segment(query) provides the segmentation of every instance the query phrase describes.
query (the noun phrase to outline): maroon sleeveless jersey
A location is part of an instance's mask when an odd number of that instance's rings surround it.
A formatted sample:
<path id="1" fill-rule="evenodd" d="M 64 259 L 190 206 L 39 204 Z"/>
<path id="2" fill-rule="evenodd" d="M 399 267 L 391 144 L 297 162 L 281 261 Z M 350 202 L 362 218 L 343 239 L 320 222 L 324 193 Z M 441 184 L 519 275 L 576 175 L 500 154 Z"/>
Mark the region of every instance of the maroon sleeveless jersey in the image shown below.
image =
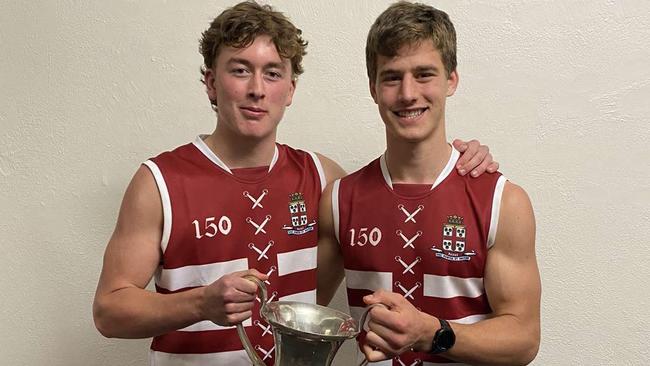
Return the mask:
<path id="1" fill-rule="evenodd" d="M 462 323 L 473 323 L 485 318 L 491 311 L 483 285 L 483 276 L 488 250 L 494 242 L 498 218 L 500 201 L 505 179 L 501 174 L 484 174 L 477 178 L 461 177 L 454 168 L 459 156 L 458 150 L 453 149 L 450 159 L 433 186 L 402 184 L 392 184 L 383 156 L 356 172 L 334 183 L 332 197 L 336 232 L 344 258 L 347 292 L 351 312 L 357 319 L 365 306 L 362 297 L 380 289 L 401 294 L 417 308 L 436 317 Z M 451 362 L 443 357 L 424 353 L 407 352 L 396 358 L 379 363 L 383 365 L 414 365 Z"/>
<path id="2" fill-rule="evenodd" d="M 234 174 L 205 144 L 200 136 L 195 142 L 161 154 L 145 163 L 154 175 L 162 199 L 164 216 L 161 265 L 155 277 L 156 290 L 160 293 L 173 293 L 211 284 L 222 276 L 232 272 L 254 268 L 269 275 L 267 285 L 269 300 L 291 300 L 315 303 L 318 204 L 324 182 L 323 170 L 316 155 L 278 144 L 270 167 L 253 177 L 248 174 Z M 151 365 L 250 365 L 249 361 L 234 327 L 221 327 L 207 320 L 154 338 L 151 347 Z M 268 365 L 273 365 L 274 345 L 270 326 L 259 317 L 259 303 L 250 319 L 243 323 L 253 346 Z"/>

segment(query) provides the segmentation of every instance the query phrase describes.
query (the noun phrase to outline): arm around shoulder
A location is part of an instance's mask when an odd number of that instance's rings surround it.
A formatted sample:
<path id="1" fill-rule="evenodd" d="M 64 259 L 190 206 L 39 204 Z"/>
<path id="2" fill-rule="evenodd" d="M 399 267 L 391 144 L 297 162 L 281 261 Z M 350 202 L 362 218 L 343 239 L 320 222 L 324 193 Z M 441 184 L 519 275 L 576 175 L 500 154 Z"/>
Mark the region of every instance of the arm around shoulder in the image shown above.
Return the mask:
<path id="1" fill-rule="evenodd" d="M 332 204 L 333 185 L 331 182 L 325 189 L 321 197 L 319 211 L 319 232 L 317 262 L 317 271 L 318 275 L 317 288 L 317 303 L 323 305 L 328 305 L 334 295 L 344 276 L 342 255 L 336 237 Z"/>

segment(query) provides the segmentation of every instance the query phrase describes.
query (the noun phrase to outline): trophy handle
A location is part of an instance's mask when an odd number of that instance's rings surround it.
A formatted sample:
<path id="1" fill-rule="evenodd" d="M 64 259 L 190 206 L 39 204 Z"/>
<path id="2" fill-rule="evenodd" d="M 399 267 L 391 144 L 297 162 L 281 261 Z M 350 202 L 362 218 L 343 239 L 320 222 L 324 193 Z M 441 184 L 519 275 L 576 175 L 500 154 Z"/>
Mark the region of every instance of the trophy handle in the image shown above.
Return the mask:
<path id="1" fill-rule="evenodd" d="M 372 308 L 379 306 L 383 307 L 387 309 L 389 308 L 385 305 L 381 303 L 375 303 L 365 308 L 360 318 L 359 327 L 359 331 L 360 333 L 363 329 L 366 323 L 366 319 L 369 312 Z M 360 364 L 359 365 L 359 366 L 363 366 L 367 365 L 369 361 L 364 357 L 364 358 Z"/>
<path id="2" fill-rule="evenodd" d="M 236 324 L 237 332 L 247 354 L 252 362 L 256 366 L 265 366 L 265 364 L 255 351 L 246 333 L 242 323 Z M 257 278 L 250 275 L 242 277 L 253 282 L 257 284 L 259 290 L 261 290 L 261 298 L 262 304 L 260 310 L 266 305 L 267 301 L 267 290 L 265 284 Z"/>

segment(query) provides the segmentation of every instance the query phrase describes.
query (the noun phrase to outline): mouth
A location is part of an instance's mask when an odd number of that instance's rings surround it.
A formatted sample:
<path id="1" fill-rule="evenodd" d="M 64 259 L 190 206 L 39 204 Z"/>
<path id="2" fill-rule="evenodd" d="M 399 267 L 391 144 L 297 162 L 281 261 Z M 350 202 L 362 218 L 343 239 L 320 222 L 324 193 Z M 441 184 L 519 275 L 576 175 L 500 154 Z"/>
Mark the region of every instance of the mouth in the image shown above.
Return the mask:
<path id="1" fill-rule="evenodd" d="M 244 107 L 240 107 L 241 112 L 247 117 L 253 119 L 258 119 L 262 117 L 267 114 L 268 111 L 262 108 L 255 106 L 246 106 Z"/>
<path id="2" fill-rule="evenodd" d="M 407 109 L 396 111 L 392 111 L 392 113 L 396 116 L 400 118 L 409 120 L 417 118 L 423 114 L 428 108 L 410 108 L 412 109 Z"/>

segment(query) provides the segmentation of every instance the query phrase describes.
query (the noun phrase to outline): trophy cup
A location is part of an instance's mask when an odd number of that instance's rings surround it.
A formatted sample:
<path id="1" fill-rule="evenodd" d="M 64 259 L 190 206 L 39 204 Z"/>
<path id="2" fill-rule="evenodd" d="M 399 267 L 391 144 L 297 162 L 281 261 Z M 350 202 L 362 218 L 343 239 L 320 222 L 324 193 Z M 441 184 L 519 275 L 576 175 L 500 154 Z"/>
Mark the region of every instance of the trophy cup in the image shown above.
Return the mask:
<path id="1" fill-rule="evenodd" d="M 368 313 L 372 306 L 366 308 L 361 317 L 360 325 L 349 315 L 331 308 L 314 304 L 290 301 L 281 301 L 267 302 L 267 292 L 265 284 L 253 276 L 244 277 L 255 282 L 260 290 L 262 304 L 260 310 L 261 317 L 272 326 L 275 346 L 275 366 L 329 366 L 339 348 L 345 340 L 354 338 L 358 335 Z M 265 366 L 265 364 L 255 351 L 246 334 L 243 326 L 240 322 L 237 326 L 237 332 L 248 355 L 254 366 Z"/>

